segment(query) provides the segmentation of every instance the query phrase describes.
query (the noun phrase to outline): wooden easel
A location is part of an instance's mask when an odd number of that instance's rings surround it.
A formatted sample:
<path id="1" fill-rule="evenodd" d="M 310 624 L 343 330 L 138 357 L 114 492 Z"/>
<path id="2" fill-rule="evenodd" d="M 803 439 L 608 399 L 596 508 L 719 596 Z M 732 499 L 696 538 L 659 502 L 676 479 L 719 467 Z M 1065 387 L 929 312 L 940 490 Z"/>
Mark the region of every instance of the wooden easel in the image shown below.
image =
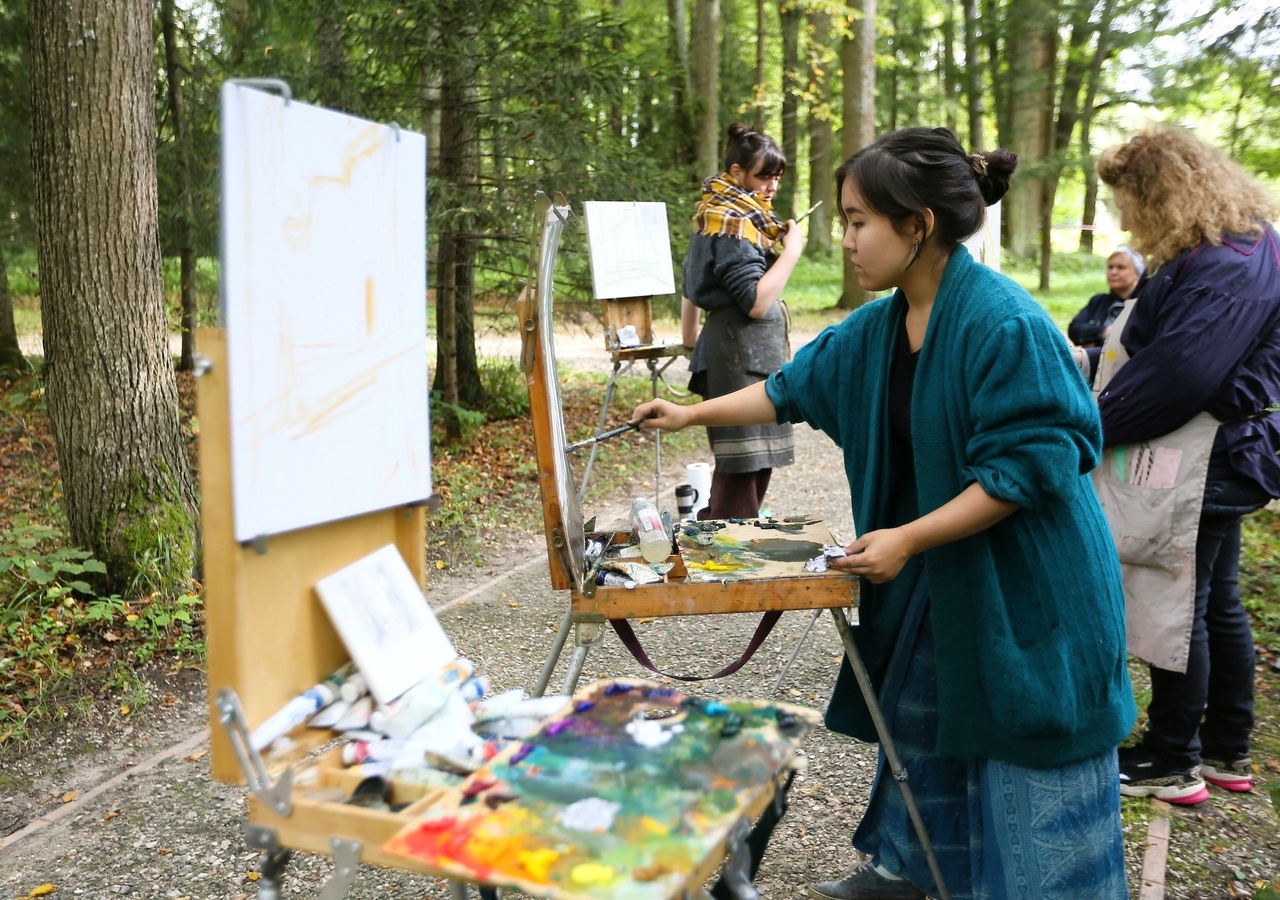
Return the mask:
<path id="1" fill-rule="evenodd" d="M 663 582 L 627 588 L 596 584 L 586 559 L 584 518 L 578 494 L 569 487 L 570 477 L 552 324 L 554 269 L 562 234 L 573 215 L 568 205 L 539 193 L 541 233 L 534 241 L 533 276 L 517 303 L 523 338 L 521 361 L 529 391 L 552 588 L 569 592 L 569 604 L 541 672 L 534 694 L 544 695 L 572 628 L 576 642 L 561 693 L 573 694 L 589 649 L 604 638 L 604 625 L 611 620 L 746 612 L 765 613 L 803 609 L 830 609 L 847 657 L 867 704 L 891 770 L 902 791 L 909 815 L 924 849 L 941 898 L 949 900 L 949 894 L 875 692 L 854 640 L 846 610 L 858 601 L 858 582 L 854 577 L 833 572 L 721 582 L 693 581 L 680 555 L 668 559 L 674 566 Z M 618 535 L 624 544 L 630 536 Z"/>
<path id="2" fill-rule="evenodd" d="M 255 727 L 291 699 L 326 676 L 349 657 L 313 591 L 316 581 L 390 543 L 395 544 L 424 591 L 426 586 L 425 511 L 422 505 L 388 509 L 271 536 L 262 547 L 238 542 L 234 537 L 226 337 L 221 329 L 205 328 L 198 331 L 197 344 L 206 363 L 197 384 L 201 431 L 199 449 L 202 513 L 207 660 L 212 726 L 220 726 L 216 702 L 217 689 L 231 686 L 239 695 L 249 727 Z M 223 727 L 211 727 L 213 777 L 238 784 L 245 779 Z"/>

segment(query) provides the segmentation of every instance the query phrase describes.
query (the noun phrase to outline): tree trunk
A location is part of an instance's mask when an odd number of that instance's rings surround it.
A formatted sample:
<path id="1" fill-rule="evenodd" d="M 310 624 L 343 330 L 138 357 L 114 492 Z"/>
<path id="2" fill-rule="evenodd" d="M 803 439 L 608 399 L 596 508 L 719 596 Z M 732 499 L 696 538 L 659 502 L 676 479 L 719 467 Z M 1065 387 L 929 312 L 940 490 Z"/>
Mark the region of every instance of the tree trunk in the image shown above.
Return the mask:
<path id="1" fill-rule="evenodd" d="M 797 178 L 793 176 L 798 170 L 799 146 L 799 111 L 801 87 L 799 76 L 800 63 L 799 34 L 804 15 L 793 0 L 784 0 L 779 5 L 779 12 L 783 52 L 782 65 L 782 118 L 781 148 L 789 164 L 791 177 L 784 178 L 780 183 L 773 204 L 776 213 L 783 221 L 796 215 Z"/>
<path id="2" fill-rule="evenodd" d="M 831 106 L 831 80 L 833 75 L 830 55 L 832 38 L 830 16 L 827 12 L 815 12 L 808 15 L 817 63 L 809 92 L 813 99 L 810 105 L 809 120 L 809 205 L 822 201 L 822 205 L 813 211 L 806 223 L 807 232 L 805 255 L 828 257 L 832 250 L 831 224 L 835 203 L 832 174 L 835 167 L 831 158 L 834 150 L 833 113 Z"/>
<path id="3" fill-rule="evenodd" d="M 876 0 L 849 0 L 848 7 L 854 18 L 850 36 L 842 41 L 841 54 L 844 83 L 843 104 L 842 155 L 846 159 L 875 140 L 875 100 Z M 855 309 L 871 297 L 860 285 L 852 262 L 846 257 L 843 262 L 842 292 L 836 306 L 841 309 Z"/>
<path id="4" fill-rule="evenodd" d="M 980 53 L 979 31 L 980 27 L 978 0 L 965 0 L 965 65 L 963 70 L 966 98 L 969 133 L 969 146 L 975 150 L 986 149 L 983 122 L 983 71 Z"/>
<path id="5" fill-rule="evenodd" d="M 767 105 L 764 99 L 767 95 L 767 57 L 768 35 L 766 20 L 766 0 L 756 0 L 756 15 L 755 94 L 753 128 L 757 131 L 762 132 L 766 131 Z"/>
<path id="6" fill-rule="evenodd" d="M 1102 67 L 1112 50 L 1111 32 L 1116 0 L 1105 0 L 1097 28 L 1098 35 L 1093 56 L 1087 77 L 1085 98 L 1082 106 L 1080 140 L 1080 156 L 1085 174 L 1085 190 L 1079 246 L 1081 252 L 1092 253 L 1094 248 L 1094 229 L 1098 188 L 1096 169 L 1093 164 L 1091 144 L 1091 125 L 1095 109 L 1095 103 L 1101 80 Z"/>
<path id="7" fill-rule="evenodd" d="M 315 11 L 316 25 L 317 96 L 320 104 L 340 111 L 353 112 L 351 81 L 347 70 L 345 45 L 347 12 L 344 0 L 318 0 Z"/>
<path id="8" fill-rule="evenodd" d="M 30 12 L 34 168 L 47 397 L 72 542 L 89 549 L 106 564 L 113 587 L 168 592 L 184 587 L 195 562 L 197 501 L 180 433 L 177 388 L 168 347 L 158 242 L 151 6 L 142 0 L 32 0 Z"/>
<path id="9" fill-rule="evenodd" d="M 1052 218 L 1057 189 L 1064 170 L 1073 132 L 1080 117 L 1080 94 L 1088 68 L 1084 55 L 1093 30 L 1088 20 L 1092 7 L 1091 3 L 1081 3 L 1071 11 L 1071 30 L 1068 44 L 1057 117 L 1053 128 L 1050 162 L 1046 175 L 1042 204 L 1040 290 L 1047 291 L 1050 286 L 1052 259 Z"/>
<path id="10" fill-rule="evenodd" d="M 441 102 L 440 157 L 436 170 L 447 196 L 444 210 L 436 214 L 441 222 L 436 281 L 437 319 L 437 365 L 434 387 L 446 402 L 446 427 L 449 440 L 462 438 L 461 421 L 456 412 L 458 407 L 479 408 L 485 400 L 475 347 L 474 322 L 474 292 L 475 242 L 468 236 L 475 233 L 474 212 L 478 207 L 479 154 L 477 121 L 479 100 L 477 82 L 480 62 L 469 51 L 477 43 L 464 32 L 473 32 L 475 25 L 469 20 L 465 4 L 459 4 L 452 19 L 454 65 L 444 67 L 440 91 Z"/>
<path id="11" fill-rule="evenodd" d="M 693 91 L 689 50 L 687 15 L 685 0 L 668 0 L 668 12 L 671 82 L 674 112 L 672 148 L 672 160 L 680 168 L 690 168 L 696 165 L 695 117 L 692 110 L 693 102 Z M 701 173 L 694 172 L 694 178 L 702 177 Z"/>
<path id="12" fill-rule="evenodd" d="M 1036 247 L 1035 238 L 1040 218 L 1041 178 L 1036 173 L 1046 154 L 1047 129 L 1045 80 L 1049 64 L 1048 32 L 1052 27 L 1045 24 L 1045 10 L 1039 0 L 1016 0 L 1010 8 L 1009 18 L 1016 30 L 1009 35 L 1009 83 L 1016 86 L 1010 101 L 1010 133 L 1004 146 L 1018 153 L 1021 159 L 1019 178 L 1013 182 L 1004 205 L 1007 229 L 1007 248 L 1018 257 L 1031 258 Z"/>
<path id="13" fill-rule="evenodd" d="M 955 58 L 955 24 L 953 4 L 947 3 L 943 11 L 942 36 L 942 56 L 940 68 L 940 85 L 942 95 L 945 99 L 944 115 L 946 127 L 955 133 L 957 129 L 959 105 L 959 86 L 958 69 Z"/>
<path id="14" fill-rule="evenodd" d="M 197 320 L 197 300 L 194 289 L 196 266 L 194 194 L 194 177 L 190 142 L 184 109 L 182 81 L 183 71 L 178 44 L 173 0 L 160 0 L 161 29 L 164 44 L 169 108 L 178 157 L 179 181 L 179 208 L 176 220 L 178 235 L 180 268 L 181 350 L 178 367 L 182 372 L 194 369 L 195 331 Z"/>
<path id="15" fill-rule="evenodd" d="M 10 290 L 8 280 L 6 256 L 4 250 L 3 241 L 0 241 L 0 374 L 14 374 L 27 370 L 27 363 L 19 345 Z"/>
<path id="16" fill-rule="evenodd" d="M 690 64 L 692 79 L 692 103 L 695 121 L 697 178 L 703 178 L 720 171 L 722 163 L 721 147 L 722 143 L 718 118 L 719 100 L 718 85 L 720 16 L 719 11 L 719 0 L 695 0 L 695 12 L 692 32 Z"/>

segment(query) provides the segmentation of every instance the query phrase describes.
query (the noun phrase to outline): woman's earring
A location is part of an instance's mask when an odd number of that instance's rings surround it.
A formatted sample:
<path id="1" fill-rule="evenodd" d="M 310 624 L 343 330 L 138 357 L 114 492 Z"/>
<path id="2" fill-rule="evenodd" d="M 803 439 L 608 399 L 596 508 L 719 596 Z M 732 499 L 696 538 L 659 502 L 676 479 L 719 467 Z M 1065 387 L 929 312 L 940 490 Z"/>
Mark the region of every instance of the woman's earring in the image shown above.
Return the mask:
<path id="1" fill-rule="evenodd" d="M 921 242 L 918 238 L 914 243 L 913 252 L 913 258 L 918 258 L 920 253 Z"/>

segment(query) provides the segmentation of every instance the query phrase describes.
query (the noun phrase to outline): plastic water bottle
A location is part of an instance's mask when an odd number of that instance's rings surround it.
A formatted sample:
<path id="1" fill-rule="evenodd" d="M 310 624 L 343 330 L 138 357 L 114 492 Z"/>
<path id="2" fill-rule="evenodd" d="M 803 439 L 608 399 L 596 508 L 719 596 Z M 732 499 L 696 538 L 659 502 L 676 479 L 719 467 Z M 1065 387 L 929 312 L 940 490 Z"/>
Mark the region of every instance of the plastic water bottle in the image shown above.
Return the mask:
<path id="1" fill-rule="evenodd" d="M 631 522 L 640 544 L 642 554 L 646 561 L 653 563 L 665 561 L 671 553 L 671 539 L 664 529 L 660 515 L 654 504 L 646 498 L 638 497 L 633 500 L 631 510 Z"/>

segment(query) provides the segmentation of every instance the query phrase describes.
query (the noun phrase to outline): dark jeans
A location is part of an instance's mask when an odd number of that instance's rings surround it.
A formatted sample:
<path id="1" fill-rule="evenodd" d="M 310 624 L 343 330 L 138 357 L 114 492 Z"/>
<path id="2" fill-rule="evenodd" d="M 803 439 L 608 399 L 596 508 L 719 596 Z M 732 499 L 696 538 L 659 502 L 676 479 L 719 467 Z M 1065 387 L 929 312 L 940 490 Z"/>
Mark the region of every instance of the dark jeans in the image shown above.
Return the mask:
<path id="1" fill-rule="evenodd" d="M 1152 693 L 1144 745 L 1174 768 L 1185 769 L 1200 763 L 1202 756 L 1225 762 L 1248 756 L 1250 731 L 1253 725 L 1254 663 L 1255 657 L 1251 624 L 1238 591 L 1238 576 L 1242 515 L 1260 508 L 1270 499 L 1252 481 L 1238 477 L 1224 466 L 1210 464 L 1196 547 L 1195 611 L 1186 673 L 1150 667 Z"/>

